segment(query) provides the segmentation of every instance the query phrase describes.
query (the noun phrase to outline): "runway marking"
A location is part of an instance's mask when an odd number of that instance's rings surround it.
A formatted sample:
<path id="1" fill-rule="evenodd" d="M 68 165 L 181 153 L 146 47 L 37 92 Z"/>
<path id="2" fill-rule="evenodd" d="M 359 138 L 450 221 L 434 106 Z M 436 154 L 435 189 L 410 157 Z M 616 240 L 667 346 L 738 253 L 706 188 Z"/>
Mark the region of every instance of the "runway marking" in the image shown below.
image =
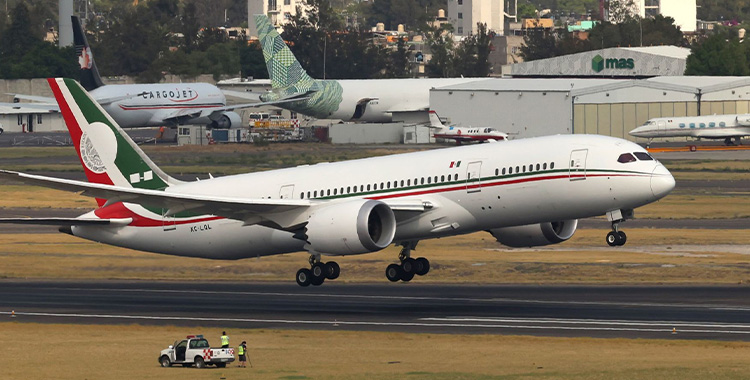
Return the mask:
<path id="1" fill-rule="evenodd" d="M 30 316 L 47 317 L 107 319 L 148 320 L 191 321 L 200 322 L 235 322 L 316 325 L 341 326 L 387 326 L 410 327 L 451 328 L 523 329 L 542 330 L 609 331 L 636 332 L 651 332 L 672 333 L 671 326 L 684 326 L 704 327 L 704 329 L 681 329 L 677 333 L 750 334 L 750 331 L 720 330 L 705 329 L 714 325 L 706 324 L 695 324 L 688 322 L 664 322 L 669 325 L 662 328 L 651 327 L 645 328 L 630 327 L 580 326 L 551 326 L 548 320 L 538 325 L 528 324 L 540 320 L 534 319 L 497 319 L 506 322 L 501 324 L 489 323 L 493 319 L 471 318 L 464 319 L 483 321 L 484 323 L 477 324 L 469 323 L 456 323 L 457 318 L 426 318 L 421 320 L 435 321 L 439 323 L 413 322 L 390 322 L 327 320 L 296 320 L 274 319 L 238 318 L 188 317 L 168 316 L 124 315 L 94 314 L 60 313 L 24 312 L 15 312 L 16 317 Z M 750 327 L 746 325 L 716 325 L 720 327 Z M 656 323 L 650 322 L 642 322 L 645 327 Z M 561 320 L 557 323 L 565 324 L 567 320 Z M 8 316 L 11 312 L 0 312 Z M 608 322 L 599 319 L 598 323 Z M 509 323 L 525 323 L 519 325 Z"/>
<path id="2" fill-rule="evenodd" d="M 363 299 L 401 300 L 448 301 L 481 302 L 485 303 L 498 302 L 505 302 L 535 304 L 595 305 L 610 306 L 670 307 L 702 308 L 707 309 L 743 311 L 750 311 L 750 307 L 730 306 L 715 304 L 697 304 L 663 303 L 623 302 L 581 301 L 529 300 L 531 299 L 496 298 L 437 297 L 429 296 L 402 296 L 380 295 L 364 295 L 342 294 L 262 292 L 217 291 L 197 290 L 148 289 L 143 288 L 127 289 L 97 288 L 76 288 L 56 287 L 52 289 L 83 291 L 97 291 L 110 292 L 114 290 L 122 292 L 164 293 L 187 294 L 243 295 L 286 297 L 325 298 Z"/>

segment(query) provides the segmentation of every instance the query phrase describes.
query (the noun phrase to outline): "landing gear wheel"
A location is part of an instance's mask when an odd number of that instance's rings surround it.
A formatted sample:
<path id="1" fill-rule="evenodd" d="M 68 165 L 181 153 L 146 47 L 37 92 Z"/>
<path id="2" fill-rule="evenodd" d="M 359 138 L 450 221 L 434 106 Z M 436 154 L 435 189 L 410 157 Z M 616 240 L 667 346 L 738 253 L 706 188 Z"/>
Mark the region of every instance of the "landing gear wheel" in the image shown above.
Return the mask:
<path id="1" fill-rule="evenodd" d="M 172 364 L 168 356 L 162 356 L 160 359 L 160 363 L 161 367 L 171 367 Z"/>
<path id="2" fill-rule="evenodd" d="M 609 246 L 616 246 L 620 244 L 618 244 L 621 239 L 619 233 L 618 233 L 614 231 L 610 231 L 606 236 L 606 241 Z"/>
<path id="3" fill-rule="evenodd" d="M 618 231 L 618 234 L 620 238 L 618 245 L 621 246 L 625 244 L 627 240 L 627 235 L 622 231 Z"/>
<path id="4" fill-rule="evenodd" d="M 400 265 L 396 264 L 391 264 L 387 267 L 386 272 L 386 277 L 387 277 L 389 281 L 394 282 L 401 280 L 403 270 Z"/>
<path id="5" fill-rule="evenodd" d="M 327 270 L 326 271 L 326 278 L 330 280 L 333 280 L 339 277 L 340 273 L 340 266 L 334 261 L 330 261 L 325 264 Z"/>
<path id="6" fill-rule="evenodd" d="M 404 272 L 415 274 L 417 269 L 417 264 L 415 259 L 409 258 L 405 258 L 401 264 L 401 266 Z"/>
<path id="7" fill-rule="evenodd" d="M 327 277 L 328 272 L 328 268 L 326 264 L 318 262 L 312 266 L 311 271 L 312 276 L 311 279 L 311 284 L 315 286 L 321 285 Z"/>
<path id="8" fill-rule="evenodd" d="M 297 272 L 296 277 L 296 281 L 300 286 L 305 287 L 309 286 L 311 283 L 312 274 L 310 270 L 306 268 L 302 268 Z"/>
<path id="9" fill-rule="evenodd" d="M 429 260 L 423 257 L 420 257 L 416 259 L 417 269 L 416 274 L 420 276 L 426 275 L 429 271 L 430 269 L 430 265 Z"/>
<path id="10" fill-rule="evenodd" d="M 415 275 L 415 272 L 413 271 L 408 272 L 404 270 L 402 272 L 401 280 L 405 282 L 408 282 L 412 280 Z"/>

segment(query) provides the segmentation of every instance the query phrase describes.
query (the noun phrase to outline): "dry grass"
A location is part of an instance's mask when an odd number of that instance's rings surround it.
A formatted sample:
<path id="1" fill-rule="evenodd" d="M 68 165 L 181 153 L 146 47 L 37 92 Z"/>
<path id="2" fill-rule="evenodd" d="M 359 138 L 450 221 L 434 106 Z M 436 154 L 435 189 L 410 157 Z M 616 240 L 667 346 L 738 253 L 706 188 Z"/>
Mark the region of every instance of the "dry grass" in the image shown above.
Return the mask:
<path id="1" fill-rule="evenodd" d="M 221 332 L 219 328 L 85 325 L 67 325 L 0 322 L 0 334 L 3 338 L 4 379 L 230 379 L 479 379 L 708 379 L 745 379 L 750 371 L 750 343 L 727 342 L 528 337 L 487 335 L 453 335 L 326 331 L 258 330 L 251 326 L 229 332 L 233 345 L 242 340 L 248 340 L 250 359 L 255 368 L 191 369 L 178 367 L 160 368 L 157 362 L 159 351 L 177 339 L 191 333 L 202 333 L 215 342 Z"/>
<path id="2" fill-rule="evenodd" d="M 750 282 L 750 231 L 628 229 L 629 241 L 625 247 L 607 248 L 603 241 L 606 230 L 580 230 L 570 242 L 538 249 L 504 249 L 487 232 L 421 242 L 414 254 L 427 256 L 433 265 L 430 274 L 416 280 L 420 282 L 465 283 L 615 283 L 640 284 L 666 283 L 685 284 L 733 284 Z M 60 234 L 6 234 L 0 242 L 0 278 L 113 279 L 267 281 L 292 281 L 295 271 L 306 264 L 307 254 L 303 252 L 263 258 L 228 261 L 188 258 L 146 253 L 99 244 Z M 390 247 L 377 253 L 337 258 L 343 272 L 337 282 L 385 282 L 384 267 L 397 260 L 398 248 Z"/>
<path id="3" fill-rule="evenodd" d="M 81 209 L 82 213 L 98 207 L 94 198 L 79 195 L 74 193 L 34 186 L 16 185 L 0 185 L 0 208 L 13 208 L 24 207 L 41 209 L 56 208 Z"/>

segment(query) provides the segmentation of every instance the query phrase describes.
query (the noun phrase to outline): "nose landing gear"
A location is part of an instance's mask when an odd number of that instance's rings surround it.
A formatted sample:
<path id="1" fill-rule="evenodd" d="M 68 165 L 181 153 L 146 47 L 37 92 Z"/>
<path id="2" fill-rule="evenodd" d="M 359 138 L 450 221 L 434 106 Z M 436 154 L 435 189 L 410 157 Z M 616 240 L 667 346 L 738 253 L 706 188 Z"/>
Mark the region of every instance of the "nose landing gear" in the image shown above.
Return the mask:
<path id="1" fill-rule="evenodd" d="M 624 232 L 619 230 L 619 223 L 623 222 L 627 219 L 634 217 L 633 210 L 615 210 L 607 213 L 607 218 L 611 223 L 612 227 L 612 231 L 606 235 L 606 243 L 610 246 L 621 246 L 625 244 L 627 240 L 627 236 Z"/>
<path id="2" fill-rule="evenodd" d="M 430 269 L 430 261 L 423 257 L 420 257 L 416 259 L 410 257 L 411 250 L 415 248 L 418 242 L 417 241 L 401 242 L 402 249 L 399 254 L 400 264 L 390 264 L 386 269 L 386 276 L 390 282 L 402 281 L 407 282 L 411 281 L 415 275 L 421 276 L 426 275 Z"/>
<path id="3" fill-rule="evenodd" d="M 324 263 L 320 261 L 320 254 L 311 254 L 309 260 L 311 269 L 303 268 L 299 269 L 296 275 L 296 281 L 300 286 L 305 287 L 311 285 L 318 286 L 322 284 L 326 279 L 333 280 L 339 277 L 340 273 L 340 266 L 335 261 L 331 261 Z"/>

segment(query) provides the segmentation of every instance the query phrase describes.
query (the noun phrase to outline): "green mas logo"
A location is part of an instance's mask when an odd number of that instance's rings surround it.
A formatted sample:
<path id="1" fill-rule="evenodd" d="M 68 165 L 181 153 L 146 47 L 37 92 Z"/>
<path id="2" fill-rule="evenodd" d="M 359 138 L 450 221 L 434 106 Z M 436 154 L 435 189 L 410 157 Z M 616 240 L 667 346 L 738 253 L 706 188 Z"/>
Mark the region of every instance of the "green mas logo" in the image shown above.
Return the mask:
<path id="1" fill-rule="evenodd" d="M 604 68 L 604 59 L 599 54 L 592 59 L 592 68 L 596 73 L 601 72 Z"/>
<path id="2" fill-rule="evenodd" d="M 592 69 L 598 73 L 605 69 L 634 69 L 635 63 L 633 58 L 609 58 L 605 59 L 600 55 L 596 55 L 592 60 Z"/>

